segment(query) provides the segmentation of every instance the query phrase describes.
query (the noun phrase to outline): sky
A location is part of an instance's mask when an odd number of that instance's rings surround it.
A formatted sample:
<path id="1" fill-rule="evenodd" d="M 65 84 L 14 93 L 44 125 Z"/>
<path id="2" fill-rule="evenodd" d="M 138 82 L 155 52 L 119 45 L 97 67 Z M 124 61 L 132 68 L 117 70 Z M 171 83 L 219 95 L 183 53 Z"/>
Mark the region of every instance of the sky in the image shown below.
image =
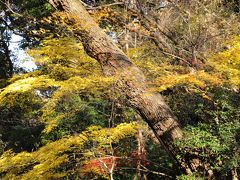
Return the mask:
<path id="1" fill-rule="evenodd" d="M 15 34 L 12 34 L 10 42 L 10 47 L 11 52 L 14 56 L 15 58 L 13 64 L 14 62 L 14 67 L 17 67 L 22 68 L 27 71 L 32 71 L 36 69 L 37 69 L 37 67 L 35 63 L 34 63 L 32 58 L 26 53 L 26 51 L 20 48 L 20 43 L 22 39 L 22 37 Z"/>

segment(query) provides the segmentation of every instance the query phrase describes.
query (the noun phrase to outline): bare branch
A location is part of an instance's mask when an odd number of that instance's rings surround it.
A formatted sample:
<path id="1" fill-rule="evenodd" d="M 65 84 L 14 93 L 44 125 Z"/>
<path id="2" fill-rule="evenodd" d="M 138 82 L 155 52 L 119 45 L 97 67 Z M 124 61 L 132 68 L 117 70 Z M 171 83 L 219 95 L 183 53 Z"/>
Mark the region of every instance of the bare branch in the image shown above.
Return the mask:
<path id="1" fill-rule="evenodd" d="M 0 2 L 2 2 L 5 6 L 6 4 L 7 9 L 9 10 L 16 15 L 21 17 L 24 16 L 14 11 L 11 7 L 9 0 L 6 2 L 5 2 L 2 0 L 0 0 Z"/>

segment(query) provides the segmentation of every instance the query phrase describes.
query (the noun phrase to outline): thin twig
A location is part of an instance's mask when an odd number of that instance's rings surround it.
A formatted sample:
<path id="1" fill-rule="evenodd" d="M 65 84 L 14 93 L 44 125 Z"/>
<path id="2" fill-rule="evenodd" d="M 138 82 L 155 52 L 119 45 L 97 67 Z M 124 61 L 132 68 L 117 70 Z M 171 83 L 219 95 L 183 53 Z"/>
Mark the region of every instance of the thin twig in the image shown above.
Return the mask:
<path id="1" fill-rule="evenodd" d="M 107 4 L 94 7 L 90 7 L 89 5 L 84 5 L 88 7 L 86 9 L 88 10 L 101 9 L 101 8 L 113 6 L 118 5 L 122 5 L 125 3 L 121 2 L 114 2 L 116 3 Z"/>
<path id="2" fill-rule="evenodd" d="M 9 0 L 6 2 L 5 2 L 2 0 L 0 0 L 0 2 L 1 2 L 6 5 L 6 6 L 8 9 L 9 10 L 13 13 L 21 17 L 24 16 L 14 11 L 11 7 Z"/>

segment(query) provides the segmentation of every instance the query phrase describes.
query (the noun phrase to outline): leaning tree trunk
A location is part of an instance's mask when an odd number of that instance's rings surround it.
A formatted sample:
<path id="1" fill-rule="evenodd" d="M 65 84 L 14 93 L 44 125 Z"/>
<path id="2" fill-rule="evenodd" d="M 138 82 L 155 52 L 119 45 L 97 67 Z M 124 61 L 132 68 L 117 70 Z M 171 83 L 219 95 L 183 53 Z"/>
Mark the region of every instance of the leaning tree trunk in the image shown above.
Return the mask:
<path id="1" fill-rule="evenodd" d="M 76 36 L 76 37 L 80 38 L 83 44 L 84 48 L 88 55 L 97 60 L 100 64 L 105 75 L 118 77 L 118 84 L 124 96 L 128 99 L 128 103 L 138 111 L 142 117 L 148 124 L 154 132 L 157 138 L 164 146 L 170 155 L 176 160 L 183 171 L 190 173 L 192 169 L 185 162 L 176 158 L 177 153 L 179 152 L 173 142 L 174 140 L 182 137 L 182 132 L 179 124 L 176 118 L 172 113 L 169 107 L 168 107 L 159 93 L 148 92 L 146 80 L 140 69 L 133 64 L 130 60 L 113 42 L 101 29 L 85 9 L 79 0 L 49 0 L 52 5 L 57 9 L 67 14 L 68 18 L 68 23 Z"/>

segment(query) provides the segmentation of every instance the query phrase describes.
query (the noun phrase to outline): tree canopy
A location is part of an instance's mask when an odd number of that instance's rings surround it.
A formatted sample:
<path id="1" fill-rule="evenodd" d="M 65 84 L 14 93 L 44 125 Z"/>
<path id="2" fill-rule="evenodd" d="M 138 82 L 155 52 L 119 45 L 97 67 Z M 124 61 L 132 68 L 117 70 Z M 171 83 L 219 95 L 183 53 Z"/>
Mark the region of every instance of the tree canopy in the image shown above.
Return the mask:
<path id="1" fill-rule="evenodd" d="M 240 172 L 240 24 L 239 12 L 240 5 L 238 0 L 199 1 L 138 0 L 129 1 L 115 0 L 93 1 L 63 0 L 22 0 L 18 1 L 0 0 L 0 165 L 0 179 L 144 179 L 237 179 Z M 31 57 L 27 61 L 33 61 L 37 68 L 31 71 L 18 67 L 17 63 L 19 56 L 14 53 L 22 49 Z M 12 49 L 14 35 L 20 37 L 19 49 Z"/>

